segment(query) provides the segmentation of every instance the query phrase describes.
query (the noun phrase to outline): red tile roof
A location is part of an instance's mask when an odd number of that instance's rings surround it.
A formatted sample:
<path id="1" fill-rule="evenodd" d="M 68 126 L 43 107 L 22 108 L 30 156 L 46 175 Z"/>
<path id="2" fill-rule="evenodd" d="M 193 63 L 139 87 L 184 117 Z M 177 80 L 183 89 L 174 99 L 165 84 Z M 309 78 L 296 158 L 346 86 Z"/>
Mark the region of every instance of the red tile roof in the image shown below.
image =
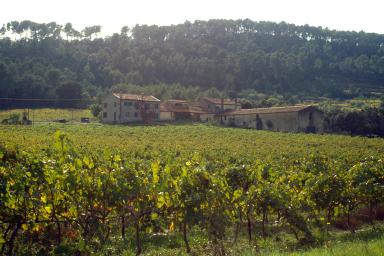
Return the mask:
<path id="1" fill-rule="evenodd" d="M 133 94 L 119 93 L 113 93 L 114 96 L 120 99 L 124 100 L 141 101 L 159 102 L 160 100 L 155 97 L 151 95 L 137 95 Z"/>
<path id="2" fill-rule="evenodd" d="M 308 105 L 299 105 L 297 106 L 293 106 L 277 107 L 263 108 L 245 109 L 241 109 L 232 111 L 228 113 L 225 114 L 227 115 L 237 115 L 256 114 L 275 113 L 297 112 L 307 109 L 312 108 L 314 108 L 314 106 Z"/>

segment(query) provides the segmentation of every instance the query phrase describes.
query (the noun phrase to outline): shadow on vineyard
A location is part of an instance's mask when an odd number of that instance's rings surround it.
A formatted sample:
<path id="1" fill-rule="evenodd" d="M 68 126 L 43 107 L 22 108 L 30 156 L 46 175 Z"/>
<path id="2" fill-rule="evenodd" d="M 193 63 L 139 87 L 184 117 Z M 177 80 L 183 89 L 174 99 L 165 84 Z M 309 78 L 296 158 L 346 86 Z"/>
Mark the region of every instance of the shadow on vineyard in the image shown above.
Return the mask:
<path id="1" fill-rule="evenodd" d="M 165 150 L 146 147 L 111 153 L 108 149 L 103 152 L 86 149 L 70 139 L 66 133 L 57 130 L 54 145 L 42 149 L 30 151 L 1 146 L 0 151 L 0 232 L 1 253 L 6 255 L 19 254 L 34 254 L 89 255 L 97 253 L 106 255 L 133 254 L 173 255 L 182 253 L 222 255 L 244 255 L 264 252 L 269 249 L 285 252 L 296 251 L 328 243 L 335 237 L 363 238 L 361 231 L 378 238 L 383 235 L 382 225 L 384 194 L 384 163 L 382 158 L 374 156 L 357 159 L 332 158 L 319 153 L 287 156 L 280 166 L 265 160 L 259 160 L 252 154 L 235 155 L 231 152 L 220 150 L 199 151 Z"/>

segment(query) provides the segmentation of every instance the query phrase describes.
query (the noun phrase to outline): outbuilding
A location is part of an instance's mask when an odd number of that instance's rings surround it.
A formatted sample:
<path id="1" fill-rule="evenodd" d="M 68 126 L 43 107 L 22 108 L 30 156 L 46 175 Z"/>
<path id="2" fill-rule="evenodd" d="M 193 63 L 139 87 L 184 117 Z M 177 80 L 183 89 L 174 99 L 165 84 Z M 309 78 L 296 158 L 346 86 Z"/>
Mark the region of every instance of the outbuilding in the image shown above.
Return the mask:
<path id="1" fill-rule="evenodd" d="M 305 105 L 300 105 L 298 106 L 275 107 L 265 108 L 243 109 L 236 110 L 222 114 L 221 119 L 222 123 L 229 126 L 258 129 L 259 130 L 281 131 L 288 132 L 299 132 L 324 133 L 324 115 L 322 111 L 313 106 Z"/>

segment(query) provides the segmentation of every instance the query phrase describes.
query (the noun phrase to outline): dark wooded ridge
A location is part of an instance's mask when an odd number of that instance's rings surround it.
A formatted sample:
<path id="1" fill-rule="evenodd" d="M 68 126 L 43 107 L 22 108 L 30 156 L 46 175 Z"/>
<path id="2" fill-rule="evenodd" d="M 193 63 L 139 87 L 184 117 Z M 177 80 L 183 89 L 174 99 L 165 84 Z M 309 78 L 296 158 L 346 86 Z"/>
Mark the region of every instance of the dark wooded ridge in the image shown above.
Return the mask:
<path id="1" fill-rule="evenodd" d="M 131 28 L 123 27 L 120 33 L 103 38 L 93 37 L 100 32 L 101 26 L 88 27 L 80 32 L 74 29 L 69 22 L 64 26 L 55 23 L 41 24 L 29 21 L 13 21 L 3 25 L 0 32 L 0 96 L 12 98 L 34 98 L 89 99 L 113 87 L 125 87 L 121 84 L 136 84 L 135 91 L 141 90 L 144 85 L 152 85 L 150 94 L 160 98 L 192 98 L 205 91 L 214 90 L 226 93 L 250 90 L 271 94 L 276 93 L 286 95 L 345 97 L 383 91 L 384 78 L 384 35 L 372 33 L 337 31 L 319 27 L 301 26 L 286 23 L 258 22 L 246 20 L 216 20 L 188 22 L 173 26 L 139 25 Z M 21 102 L 2 102 L 1 107 L 20 106 Z M 53 103 L 40 103 L 46 106 Z"/>

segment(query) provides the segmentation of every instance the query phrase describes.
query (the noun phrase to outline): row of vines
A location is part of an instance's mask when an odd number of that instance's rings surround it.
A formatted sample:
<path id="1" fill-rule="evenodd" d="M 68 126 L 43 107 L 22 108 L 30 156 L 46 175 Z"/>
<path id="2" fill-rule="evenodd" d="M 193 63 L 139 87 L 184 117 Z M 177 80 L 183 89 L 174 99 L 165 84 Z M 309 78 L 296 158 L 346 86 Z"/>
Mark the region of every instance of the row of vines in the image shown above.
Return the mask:
<path id="1" fill-rule="evenodd" d="M 347 219 L 348 228 L 353 232 L 355 227 L 350 222 L 350 216 L 360 209 L 368 209 L 367 219 L 373 221 L 376 207 L 384 202 L 384 160 L 377 157 L 357 159 L 353 163 L 326 157 L 320 154 L 309 154 L 300 158 L 288 159 L 279 167 L 257 160 L 257 156 L 229 154 L 221 151 L 181 153 L 177 151 L 158 151 L 147 149 L 121 154 L 79 152 L 73 147 L 64 133 L 56 132 L 57 141 L 54 148 L 32 153 L 19 150 L 0 149 L 0 254 L 16 254 L 22 245 L 38 246 L 47 251 L 66 240 L 87 244 L 97 240 L 100 247 L 114 235 L 125 237 L 132 229 L 137 254 L 142 253 L 144 245 L 142 239 L 143 233 L 163 233 L 180 232 L 187 252 L 193 251 L 188 240 L 190 228 L 197 226 L 204 230 L 217 255 L 225 255 L 225 242 L 229 235 L 235 243 L 239 234 L 246 233 L 249 241 L 253 241 L 256 227 L 262 235 L 266 235 L 266 226 L 272 223 L 292 232 L 299 241 L 308 243 L 316 241 L 312 228 L 330 225 L 337 219 L 343 216 Z"/>

